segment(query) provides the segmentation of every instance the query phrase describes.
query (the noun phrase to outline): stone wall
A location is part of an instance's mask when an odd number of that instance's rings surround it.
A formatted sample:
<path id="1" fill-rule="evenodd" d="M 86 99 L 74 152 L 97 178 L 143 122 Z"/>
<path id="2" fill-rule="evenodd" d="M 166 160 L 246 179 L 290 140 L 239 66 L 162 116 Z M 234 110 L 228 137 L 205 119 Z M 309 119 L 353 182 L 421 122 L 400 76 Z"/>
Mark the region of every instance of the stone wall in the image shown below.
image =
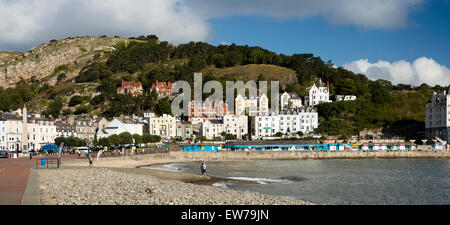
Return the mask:
<path id="1" fill-rule="evenodd" d="M 172 152 L 169 154 L 160 154 L 149 157 L 164 158 L 175 160 L 202 161 L 202 160 L 211 161 L 228 161 L 251 160 L 280 160 L 313 159 L 354 159 L 387 158 L 450 158 L 450 151 L 446 150 L 421 150 L 416 151 L 373 151 L 369 152 L 357 151 L 347 151 L 325 152 L 221 152 L 217 153 L 197 152 Z"/>

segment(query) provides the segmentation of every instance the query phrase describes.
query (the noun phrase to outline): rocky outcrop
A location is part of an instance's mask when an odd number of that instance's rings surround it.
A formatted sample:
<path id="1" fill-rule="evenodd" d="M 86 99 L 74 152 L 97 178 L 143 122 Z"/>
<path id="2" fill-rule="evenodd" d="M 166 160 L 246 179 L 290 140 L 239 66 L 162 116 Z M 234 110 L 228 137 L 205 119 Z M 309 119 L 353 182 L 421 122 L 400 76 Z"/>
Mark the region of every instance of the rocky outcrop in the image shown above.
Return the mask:
<path id="1" fill-rule="evenodd" d="M 70 79 L 77 76 L 82 67 L 95 60 L 100 60 L 105 53 L 114 50 L 113 46 L 124 39 L 119 38 L 97 37 L 79 37 L 77 38 L 69 38 L 62 40 L 49 42 L 33 48 L 29 51 L 12 59 L 4 60 L 0 60 L 0 85 L 4 88 L 14 87 L 18 82 L 35 80 L 38 81 L 43 81 L 53 85 L 56 83 L 57 75 L 54 70 L 59 66 L 65 66 L 63 71 L 56 71 L 66 73 L 66 79 Z"/>

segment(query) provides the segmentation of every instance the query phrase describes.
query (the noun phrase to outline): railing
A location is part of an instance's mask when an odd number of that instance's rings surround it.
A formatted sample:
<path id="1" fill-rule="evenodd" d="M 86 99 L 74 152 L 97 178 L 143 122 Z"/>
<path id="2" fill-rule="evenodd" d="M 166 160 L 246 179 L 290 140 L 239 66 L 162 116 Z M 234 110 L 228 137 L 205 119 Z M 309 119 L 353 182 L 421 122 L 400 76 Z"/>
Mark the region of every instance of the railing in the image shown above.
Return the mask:
<path id="1" fill-rule="evenodd" d="M 60 158 L 50 157 L 52 158 L 48 158 L 42 157 L 44 158 L 36 159 L 36 169 L 45 168 L 60 168 L 61 163 L 61 159 Z"/>
<path id="2" fill-rule="evenodd" d="M 116 150 L 112 151 L 103 152 L 100 156 L 101 159 L 106 158 L 113 158 L 126 157 L 130 157 L 131 150 L 129 149 L 127 149 L 122 153 Z M 137 149 L 136 151 L 136 155 L 148 155 L 153 154 L 166 153 L 166 150 L 164 149 Z M 86 157 L 86 153 L 82 153 L 76 158 L 81 159 L 85 159 Z M 97 152 L 91 152 L 91 156 L 94 160 L 97 156 Z"/>

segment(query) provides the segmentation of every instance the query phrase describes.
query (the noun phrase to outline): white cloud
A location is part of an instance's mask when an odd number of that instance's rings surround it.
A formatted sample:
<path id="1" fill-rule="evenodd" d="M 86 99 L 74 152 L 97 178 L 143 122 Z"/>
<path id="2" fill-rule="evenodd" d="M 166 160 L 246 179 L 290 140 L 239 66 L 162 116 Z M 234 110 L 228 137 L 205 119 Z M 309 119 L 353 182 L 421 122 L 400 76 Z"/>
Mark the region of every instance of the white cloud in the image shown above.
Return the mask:
<path id="1" fill-rule="evenodd" d="M 190 8 L 183 4 L 184 0 L 63 0 L 0 0 L 0 49 L 23 44 L 24 45 L 36 44 L 54 39 L 72 36 L 95 35 L 119 35 L 125 37 L 152 34 L 157 34 L 161 39 L 176 43 L 188 41 L 208 40 L 210 31 L 209 24 Z"/>
<path id="2" fill-rule="evenodd" d="M 95 35 L 119 35 L 125 37 L 150 34 L 157 34 L 161 39 L 176 43 L 191 41 L 208 41 L 211 36 L 209 19 L 237 15 L 260 15 L 278 19 L 284 19 L 295 18 L 300 19 L 319 16 L 334 24 L 352 25 L 363 28 L 376 29 L 396 28 L 407 25 L 410 12 L 416 8 L 420 7 L 425 0 L 283 0 L 276 1 L 270 0 L 55 0 L 0 0 L 0 49 L 11 49 L 25 46 L 29 47 L 52 39 L 64 38 L 70 36 Z"/>
<path id="3" fill-rule="evenodd" d="M 450 70 L 445 66 L 439 64 L 433 59 L 425 57 L 422 57 L 417 59 L 412 63 L 403 60 L 394 62 L 392 63 L 384 61 L 380 61 L 375 63 L 371 63 L 366 59 L 359 60 L 343 65 L 343 67 L 355 73 L 359 73 L 367 75 L 372 80 L 382 79 L 389 80 L 395 84 L 403 83 L 404 84 L 420 85 L 424 83 L 431 85 L 437 85 L 446 86 L 450 84 Z"/>

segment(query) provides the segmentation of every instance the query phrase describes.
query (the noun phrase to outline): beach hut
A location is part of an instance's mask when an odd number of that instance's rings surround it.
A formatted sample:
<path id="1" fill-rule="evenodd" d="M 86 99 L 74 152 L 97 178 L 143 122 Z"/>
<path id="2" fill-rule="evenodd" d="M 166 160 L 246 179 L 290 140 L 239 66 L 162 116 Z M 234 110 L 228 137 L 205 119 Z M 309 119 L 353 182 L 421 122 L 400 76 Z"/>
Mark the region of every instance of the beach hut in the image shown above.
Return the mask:
<path id="1" fill-rule="evenodd" d="M 187 152 L 218 152 L 219 150 L 219 146 L 215 145 L 185 145 L 184 147 L 184 151 Z"/>
<path id="2" fill-rule="evenodd" d="M 361 146 L 361 150 L 366 151 L 370 150 L 369 149 L 369 145 L 368 144 L 364 144 Z"/>

